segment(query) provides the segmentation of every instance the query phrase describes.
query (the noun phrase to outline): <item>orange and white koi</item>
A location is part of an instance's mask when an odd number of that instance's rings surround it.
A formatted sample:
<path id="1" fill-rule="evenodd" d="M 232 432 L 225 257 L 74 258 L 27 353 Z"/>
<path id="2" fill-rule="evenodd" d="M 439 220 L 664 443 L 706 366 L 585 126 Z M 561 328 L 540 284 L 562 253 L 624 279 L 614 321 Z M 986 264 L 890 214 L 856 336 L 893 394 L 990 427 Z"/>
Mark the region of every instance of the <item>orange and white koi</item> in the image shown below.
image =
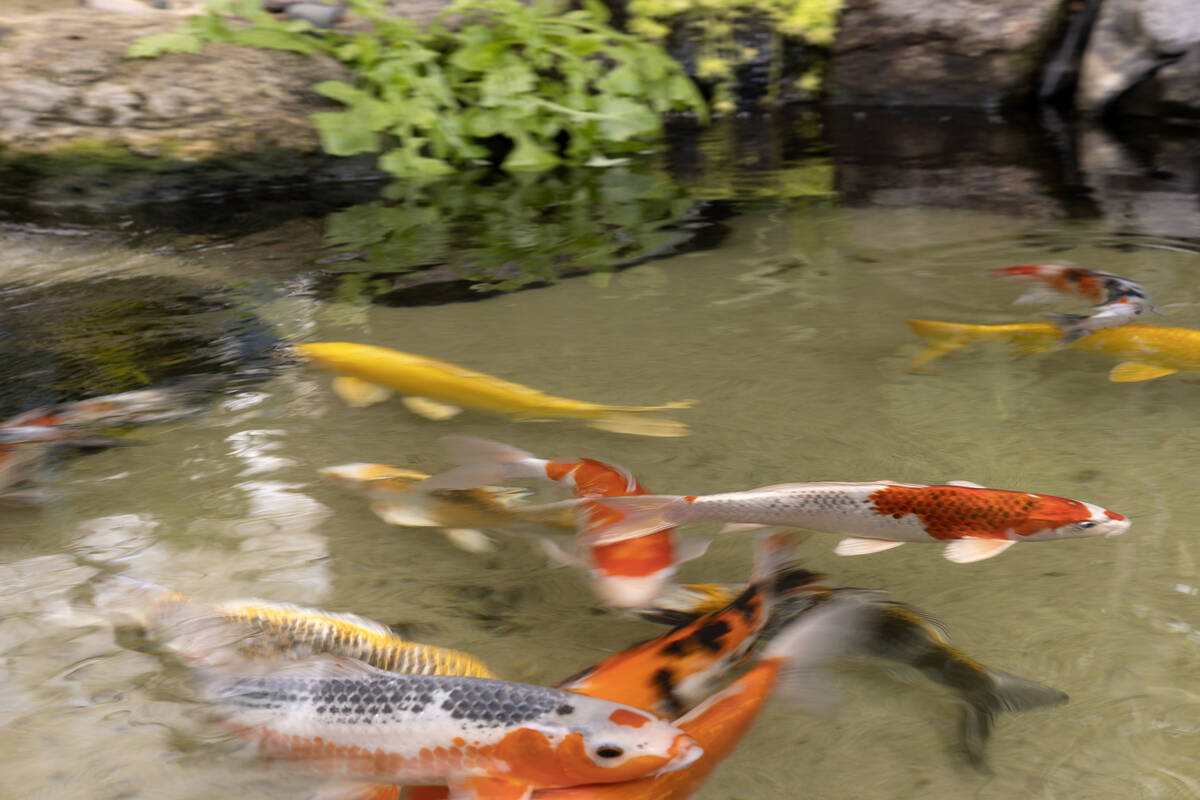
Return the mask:
<path id="1" fill-rule="evenodd" d="M 202 692 L 222 723 L 272 756 L 301 761 L 305 767 L 341 778 L 378 783 L 446 783 L 452 797 L 504 800 L 527 798 L 532 789 L 623 781 L 684 768 L 703 755 L 695 740 L 667 721 L 630 706 L 548 688 L 491 679 L 450 676 L 404 675 L 380 671 L 355 660 L 323 657 L 289 665 L 271 673 L 237 676 L 203 675 Z"/>
<path id="2" fill-rule="evenodd" d="M 684 800 L 698 791 L 715 768 L 735 749 L 777 686 L 803 703 L 818 706 L 822 700 L 812 693 L 821 689 L 820 670 L 835 660 L 857 654 L 877 600 L 877 592 L 851 591 L 830 597 L 789 622 L 765 648 L 752 667 L 743 676 L 674 721 L 704 748 L 704 753 L 694 764 L 672 773 L 647 777 L 620 784 L 583 786 L 535 792 L 534 797 L 543 800 Z"/>
<path id="3" fill-rule="evenodd" d="M 750 583 L 723 607 L 680 626 L 660 636 L 617 653 L 559 684 L 559 688 L 614 700 L 665 715 L 676 716 L 708 694 L 716 680 L 745 658 L 770 619 L 781 594 L 811 587 L 822 577 L 799 566 L 793 561 L 794 549 L 791 539 L 783 533 L 760 534 L 757 541 L 754 571 Z"/>
<path id="4" fill-rule="evenodd" d="M 880 552 L 910 542 L 945 542 L 944 557 L 959 564 L 993 557 L 1019 541 L 1043 541 L 1124 533 L 1130 524 L 1124 516 L 1089 503 L 1050 495 L 987 488 L 965 482 L 931 485 L 879 481 L 862 483 L 840 482 L 779 484 L 746 491 L 700 496 L 649 495 L 591 500 L 614 514 L 614 520 L 590 532 L 596 543 L 607 543 L 690 522 L 713 520 L 727 522 L 726 531 L 766 525 L 779 525 L 847 535 L 835 549 L 840 556 Z"/>
<path id="5" fill-rule="evenodd" d="M 485 552 L 495 549 L 495 543 L 481 529 L 502 527 L 521 522 L 535 522 L 569 529 L 575 526 L 575 516 L 568 508 L 546 512 L 522 505 L 521 501 L 530 494 L 529 490 L 497 486 L 482 486 L 470 488 L 418 490 L 417 483 L 432 477 L 425 473 L 393 465 L 369 463 L 350 463 L 319 469 L 322 476 L 363 493 L 371 502 L 370 509 L 388 524 L 406 527 L 437 527 L 456 546 L 469 552 Z"/>
<path id="6" fill-rule="evenodd" d="M 694 738 L 705 751 L 695 762 L 679 770 L 618 783 L 585 785 L 534 792 L 533 797 L 543 800 L 684 800 L 698 791 L 715 768 L 735 749 L 778 684 L 792 684 L 791 691 L 814 703 L 819 698 L 807 697 L 807 685 L 833 660 L 855 654 L 878 597 L 875 592 L 847 591 L 792 619 L 781 629 L 747 673 L 676 720 L 675 724 Z M 611 692 L 627 697 L 628 685 L 643 685 L 653 680 L 653 663 L 640 659 L 617 661 L 609 659 L 593 668 L 594 673 L 609 672 L 609 680 L 573 690 L 582 693 Z M 443 800 L 448 796 L 442 787 L 410 787 L 404 795 L 408 800 Z"/>
<path id="7" fill-rule="evenodd" d="M 428 357 L 370 345 L 340 342 L 317 342 L 293 346 L 292 352 L 316 365 L 339 374 L 333 385 L 334 391 L 351 405 L 367 405 L 385 399 L 394 390 L 402 393 L 410 410 L 432 419 L 444 419 L 458 414 L 463 406 L 506 415 L 516 420 L 559 418 L 581 419 L 594 428 L 628 434 L 671 437 L 688 435 L 689 427 L 677 421 L 653 416 L 653 412 L 691 406 L 690 400 L 655 406 L 611 406 L 552 396 L 535 389 L 461 366 Z"/>
<path id="8" fill-rule="evenodd" d="M 547 551 L 557 563 L 579 566 L 588 570 L 594 590 L 610 606 L 626 608 L 647 606 L 669 582 L 680 563 L 701 556 L 707 547 L 707 540 L 680 541 L 670 527 L 612 542 L 592 542 L 589 532 L 609 521 L 606 510 L 591 503 L 590 498 L 642 495 L 648 492 L 628 470 L 620 466 L 588 458 L 543 459 L 503 443 L 463 436 L 449 436 L 442 440 L 452 459 L 463 465 L 432 478 L 419 486 L 428 490 L 466 487 L 527 478 L 552 482 L 570 489 L 576 498 L 582 498 L 579 507 L 583 517 L 575 555 L 566 553 L 547 540 L 543 540 Z"/>
<path id="9" fill-rule="evenodd" d="M 1055 314 L 1047 315 L 1063 333 L 1062 341 L 1068 343 L 1101 329 L 1118 327 L 1129 323 L 1146 310 L 1153 311 L 1154 306 L 1144 288 L 1136 282 L 1104 271 L 1065 265 L 1042 264 L 1038 265 L 1023 265 L 990 270 L 991 275 L 1039 283 L 1040 287 L 1025 292 L 1014 302 L 1018 304 L 1038 302 L 1057 292 L 1079 294 L 1097 304 L 1096 310 L 1089 314 Z"/>

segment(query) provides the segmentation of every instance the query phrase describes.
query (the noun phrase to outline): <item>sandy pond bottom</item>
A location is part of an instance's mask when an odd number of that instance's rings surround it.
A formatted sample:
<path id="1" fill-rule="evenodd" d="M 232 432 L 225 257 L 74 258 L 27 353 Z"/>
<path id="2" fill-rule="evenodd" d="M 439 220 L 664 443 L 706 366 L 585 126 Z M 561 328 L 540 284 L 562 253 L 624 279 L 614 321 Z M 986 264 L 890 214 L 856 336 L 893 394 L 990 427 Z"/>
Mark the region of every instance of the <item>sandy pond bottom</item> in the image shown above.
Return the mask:
<path id="1" fill-rule="evenodd" d="M 150 579 L 209 600 L 254 596 L 354 612 L 385 621 L 416 639 L 471 650 L 508 678 L 551 683 L 658 630 L 652 625 L 599 610 L 580 572 L 549 567 L 527 531 L 499 535 L 499 551 L 482 557 L 456 550 L 434 531 L 388 528 L 355 498 L 319 481 L 316 468 L 349 461 L 386 461 L 434 472 L 446 465 L 437 438 L 451 432 L 498 439 L 545 456 L 586 455 L 622 463 L 658 492 L 703 493 L 800 480 L 964 481 L 1082 498 L 1129 515 L 1134 527 L 1121 538 L 1018 545 L 996 559 L 962 567 L 943 560 L 936 546 L 912 545 L 865 558 L 837 558 L 832 536 L 814 535 L 803 546 L 806 559 L 842 584 L 883 588 L 945 621 L 960 648 L 990 666 L 1061 688 L 1073 698 L 1067 707 L 1003 716 L 990 746 L 992 774 L 973 772 L 954 754 L 955 698 L 913 675 L 852 668 L 844 675 L 841 711 L 831 717 L 806 717 L 778 699 L 700 795 L 704 798 L 1086 798 L 1090 800 L 1200 797 L 1200 549 L 1195 542 L 1200 443 L 1195 421 L 1200 378 L 1183 374 L 1141 384 L 1109 384 L 1106 358 L 1066 353 L 1017 357 L 996 346 L 965 351 L 939 361 L 936 376 L 904 372 L 918 344 L 903 324 L 907 316 L 991 323 L 1034 318 L 1034 311 L 1009 305 L 1021 289 L 983 277 L 984 268 L 1052 260 L 1096 265 L 1141 280 L 1164 306 L 1163 325 L 1200 326 L 1195 253 L 1166 240 L 1123 240 L 1117 250 L 1105 231 L 1076 223 L 1069 228 L 964 212 L 824 209 L 741 216 L 722 248 L 470 304 L 396 310 L 282 297 L 262 310 L 290 339 L 363 341 L 436 356 L 570 397 L 631 405 L 694 398 L 698 405 L 676 415 L 694 428 L 687 439 L 649 439 L 599 432 L 571 422 L 519 423 L 471 412 L 444 424 L 412 417 L 396 400 L 355 411 L 332 397 L 328 375 L 298 367 L 256 390 L 227 397 L 199 419 L 136 431 L 143 444 L 67 462 L 52 477 L 59 498 L 43 507 L 11 510 L 0 522 L 0 798 L 191 799 L 298 797 L 314 780 L 244 757 L 206 720 L 181 676 L 87 616 L 87 580 L 99 567 Z M 748 574 L 750 538 L 726 535 L 683 571 L 687 580 L 736 581 Z"/>

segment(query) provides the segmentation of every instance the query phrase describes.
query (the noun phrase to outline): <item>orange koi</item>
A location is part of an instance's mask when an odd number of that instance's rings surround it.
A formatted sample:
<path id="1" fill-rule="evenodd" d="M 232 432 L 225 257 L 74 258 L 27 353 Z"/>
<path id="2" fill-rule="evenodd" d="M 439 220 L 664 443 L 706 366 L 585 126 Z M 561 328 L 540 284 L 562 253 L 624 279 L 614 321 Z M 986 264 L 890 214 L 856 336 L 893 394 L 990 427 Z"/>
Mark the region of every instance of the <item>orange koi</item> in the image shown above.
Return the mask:
<path id="1" fill-rule="evenodd" d="M 713 683 L 733 666 L 744 659 L 769 621 L 784 586 L 790 591 L 805 590 L 822 577 L 798 566 L 792 559 L 795 545 L 785 533 L 761 534 L 756 544 L 755 563 L 751 582 L 722 608 L 704 615 L 665 634 L 617 653 L 560 683 L 559 688 L 621 702 L 666 716 L 678 715 L 710 692 Z"/>
<path id="2" fill-rule="evenodd" d="M 674 575 L 679 564 L 702 555 L 707 546 L 707 541 L 679 541 L 671 528 L 658 529 L 641 536 L 610 542 L 592 542 L 588 532 L 602 527 L 612 520 L 607 510 L 591 502 L 589 498 L 601 498 L 648 494 L 645 488 L 626 468 L 589 458 L 545 459 L 502 443 L 463 436 L 449 436 L 442 439 L 450 455 L 462 465 L 418 485 L 428 490 L 463 489 L 525 478 L 551 481 L 570 490 L 581 501 L 579 507 L 583 514 L 576 554 L 568 554 L 544 539 L 546 550 L 557 563 L 579 566 L 589 570 L 593 587 L 599 596 L 614 607 L 629 608 L 649 605 Z"/>
<path id="3" fill-rule="evenodd" d="M 847 592 L 812 607 L 808 612 L 792 619 L 778 634 L 747 673 L 676 720 L 675 724 L 695 739 L 705 751 L 694 763 L 676 771 L 618 783 L 582 785 L 534 792 L 533 797 L 550 800 L 683 800 L 698 791 L 715 768 L 736 748 L 776 686 L 794 676 L 798 692 L 804 688 L 800 682 L 811 680 L 815 672 L 833 660 L 854 653 L 877 597 L 873 592 Z M 617 669 L 628 670 L 626 677 L 632 679 L 644 678 L 645 663 L 625 662 L 624 666 L 613 664 L 605 669 L 612 670 L 613 680 L 604 684 L 604 691 L 623 691 Z M 410 787 L 403 796 L 408 800 L 443 800 L 448 796 L 445 787 Z"/>

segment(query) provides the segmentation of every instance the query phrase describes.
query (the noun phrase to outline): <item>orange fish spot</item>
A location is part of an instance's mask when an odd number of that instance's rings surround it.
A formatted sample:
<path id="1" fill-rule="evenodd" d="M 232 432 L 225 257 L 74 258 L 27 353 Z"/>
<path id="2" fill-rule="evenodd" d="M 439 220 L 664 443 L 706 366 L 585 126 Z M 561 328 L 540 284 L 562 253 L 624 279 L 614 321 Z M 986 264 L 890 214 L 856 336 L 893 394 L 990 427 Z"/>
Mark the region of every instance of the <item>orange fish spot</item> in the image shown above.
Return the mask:
<path id="1" fill-rule="evenodd" d="M 672 528 L 650 534 L 594 547 L 590 553 L 591 560 L 596 569 L 609 577 L 641 577 L 653 574 L 670 567 L 674 563 L 675 553 Z"/>
<path id="2" fill-rule="evenodd" d="M 1104 514 L 1110 518 L 1118 521 L 1122 521 L 1126 519 L 1124 516 L 1117 513 L 1111 511 L 1105 510 Z"/>
<path id="3" fill-rule="evenodd" d="M 627 709 L 618 709 L 609 714 L 609 720 L 615 724 L 629 727 L 640 728 L 650 721 L 647 716 Z"/>
<path id="4" fill-rule="evenodd" d="M 1038 523 L 1036 530 L 1028 530 L 1032 514 L 1045 499 L 1064 500 L 1023 492 L 936 485 L 921 487 L 889 486 L 871 494 L 872 510 L 878 515 L 889 515 L 899 519 L 910 514 L 915 515 L 928 535 L 937 540 L 959 539 L 965 536 L 992 538 L 1006 538 L 1010 529 L 1024 536 L 1051 526 Z"/>

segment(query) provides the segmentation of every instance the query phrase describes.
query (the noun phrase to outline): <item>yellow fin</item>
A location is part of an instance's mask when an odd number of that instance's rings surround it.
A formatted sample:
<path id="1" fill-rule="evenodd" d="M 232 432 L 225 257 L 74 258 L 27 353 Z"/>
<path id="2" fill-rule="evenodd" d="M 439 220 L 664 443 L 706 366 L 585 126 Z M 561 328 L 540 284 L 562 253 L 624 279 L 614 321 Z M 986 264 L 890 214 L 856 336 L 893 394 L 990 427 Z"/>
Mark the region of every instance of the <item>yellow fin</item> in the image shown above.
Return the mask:
<path id="1" fill-rule="evenodd" d="M 599 417 L 587 420 L 587 426 L 606 431 L 627 434 L 658 437 L 678 437 L 690 435 L 690 428 L 686 424 L 666 418 L 640 415 L 626 412 L 609 412 Z"/>
<path id="2" fill-rule="evenodd" d="M 335 394 L 346 403 L 353 407 L 366 407 L 387 399 L 394 393 L 389 389 L 351 376 L 340 376 L 333 379 L 331 387 Z"/>
<path id="3" fill-rule="evenodd" d="M 1149 365 L 1137 362 L 1128 361 L 1119 364 L 1112 368 L 1109 374 L 1109 380 L 1113 382 L 1135 382 L 1149 380 L 1175 373 L 1178 369 Z"/>
<path id="4" fill-rule="evenodd" d="M 407 408 L 415 414 L 436 421 L 441 421 L 449 419 L 461 413 L 462 409 L 456 406 L 444 403 L 423 397 L 408 396 L 401 399 Z"/>

